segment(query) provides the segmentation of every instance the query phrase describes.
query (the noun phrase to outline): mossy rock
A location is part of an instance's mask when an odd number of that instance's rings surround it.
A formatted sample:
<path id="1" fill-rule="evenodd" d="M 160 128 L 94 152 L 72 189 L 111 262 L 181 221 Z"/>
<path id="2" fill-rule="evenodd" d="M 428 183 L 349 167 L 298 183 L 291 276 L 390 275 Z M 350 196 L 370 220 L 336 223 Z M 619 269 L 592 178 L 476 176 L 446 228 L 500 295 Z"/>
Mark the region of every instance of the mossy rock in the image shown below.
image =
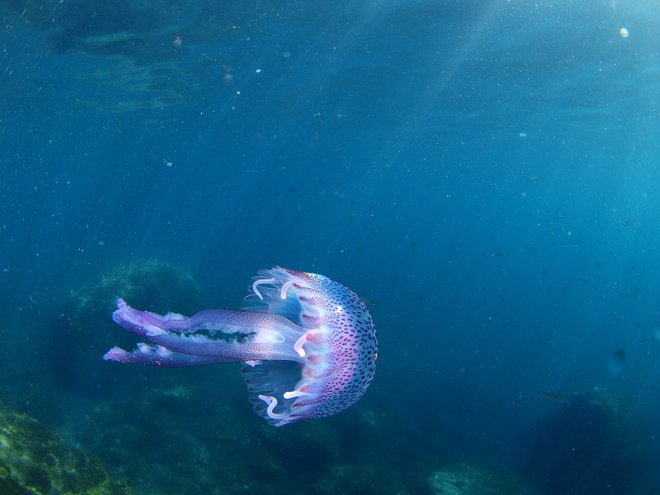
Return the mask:
<path id="1" fill-rule="evenodd" d="M 102 362 L 101 358 L 108 349 L 115 346 L 131 347 L 135 345 L 134 335 L 123 331 L 113 323 L 111 316 L 115 308 L 116 297 L 124 298 L 129 304 L 140 309 L 164 313 L 170 311 L 190 314 L 200 309 L 201 290 L 191 275 L 167 263 L 154 259 L 148 260 L 118 265 L 99 275 L 66 296 L 56 310 L 40 344 L 40 351 L 47 360 L 46 364 L 58 386 L 77 396 L 94 397 L 104 395 L 110 387 L 119 383 L 134 370 L 122 372 Z"/>
<path id="2" fill-rule="evenodd" d="M 0 405 L 0 495 L 108 495 L 131 494 L 132 490 L 122 481 L 111 478 L 99 460 L 65 444 L 63 440 L 48 431 L 44 426 L 34 419 Z"/>
<path id="3" fill-rule="evenodd" d="M 3 478 L 0 474 L 0 493 L 4 495 L 34 495 L 34 492 L 30 491 L 23 487 L 11 478 Z"/>
<path id="4" fill-rule="evenodd" d="M 132 306 L 163 313 L 175 309 L 178 313 L 197 311 L 201 292 L 199 286 L 191 275 L 168 263 L 155 259 L 146 260 L 116 266 L 72 293 L 69 302 L 70 316 L 74 324 L 86 327 L 90 319 L 96 322 L 96 315 L 99 311 L 106 315 L 113 310 L 116 297 L 121 297 L 130 302 Z"/>
<path id="5" fill-rule="evenodd" d="M 532 495 L 530 489 L 523 485 L 522 481 L 512 474 L 504 471 L 485 469 L 465 463 L 459 463 L 447 467 L 432 474 L 428 480 L 433 495 Z"/>

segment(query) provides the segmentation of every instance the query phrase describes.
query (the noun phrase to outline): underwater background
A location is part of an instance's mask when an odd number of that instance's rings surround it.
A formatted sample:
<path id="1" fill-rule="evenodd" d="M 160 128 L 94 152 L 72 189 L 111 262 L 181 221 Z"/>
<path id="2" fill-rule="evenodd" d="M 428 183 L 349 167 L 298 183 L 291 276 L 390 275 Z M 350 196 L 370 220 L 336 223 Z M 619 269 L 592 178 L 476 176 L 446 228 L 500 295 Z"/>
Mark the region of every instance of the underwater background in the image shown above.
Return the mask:
<path id="1" fill-rule="evenodd" d="M 472 0 L 276 1 L 12 0 L 0 5 L 0 494 L 306 494 L 660 494 L 658 435 L 660 428 L 660 4 L 651 0 Z M 238 309 L 257 270 L 277 265 L 322 274 L 344 283 L 362 297 L 374 318 L 380 343 L 377 377 L 362 401 L 334 417 L 274 428 L 253 413 L 237 364 L 167 370 L 103 362 L 101 356 L 115 344 L 131 349 L 136 341 L 109 318 L 119 295 L 138 308 L 187 314 L 209 307 Z"/>

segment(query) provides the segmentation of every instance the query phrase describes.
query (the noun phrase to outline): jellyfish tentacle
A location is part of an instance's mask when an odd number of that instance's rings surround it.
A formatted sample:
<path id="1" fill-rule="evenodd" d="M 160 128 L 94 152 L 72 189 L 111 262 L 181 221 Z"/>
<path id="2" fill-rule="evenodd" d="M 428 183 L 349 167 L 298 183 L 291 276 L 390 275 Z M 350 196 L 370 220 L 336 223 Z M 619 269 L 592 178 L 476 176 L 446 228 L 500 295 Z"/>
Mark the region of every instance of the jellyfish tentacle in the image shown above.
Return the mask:
<path id="1" fill-rule="evenodd" d="M 291 391 L 283 393 L 283 398 L 286 399 L 290 399 L 305 396 L 310 394 L 299 389 Z"/>
<path id="2" fill-rule="evenodd" d="M 259 395 L 258 398 L 264 401 L 267 405 L 267 415 L 271 418 L 277 420 L 286 420 L 290 419 L 290 414 L 285 414 L 275 413 L 274 409 L 278 404 L 277 398 L 271 396 L 263 395 Z"/>
<path id="3" fill-rule="evenodd" d="M 269 285 L 273 285 L 277 283 L 277 280 L 274 278 L 269 278 L 267 279 L 258 279 L 253 282 L 252 287 L 252 291 L 258 296 L 260 300 L 263 300 L 263 295 L 259 292 L 258 287 L 260 285 L 268 284 Z"/>
<path id="4" fill-rule="evenodd" d="M 200 356 L 199 364 L 209 364 L 221 362 L 237 362 L 267 360 L 290 360 L 301 362 L 301 358 L 292 346 L 302 330 L 298 326 L 286 319 L 276 314 L 225 310 L 205 310 L 190 317 L 169 313 L 163 316 L 151 312 L 136 310 L 121 299 L 117 299 L 117 309 L 113 314 L 113 320 L 126 329 L 149 340 L 154 343 L 176 353 Z M 139 348 L 130 358 L 116 351 L 110 353 L 110 358 L 115 357 L 135 362 L 148 361 L 149 351 L 141 352 Z M 174 356 L 169 359 L 174 362 L 192 363 L 194 360 L 180 356 Z"/>
<path id="5" fill-rule="evenodd" d="M 287 297 L 287 292 L 289 288 L 293 285 L 294 285 L 294 281 L 293 280 L 289 280 L 283 284 L 280 290 L 280 298 L 284 301 Z"/>
<path id="6" fill-rule="evenodd" d="M 165 367 L 190 367 L 227 362 L 229 361 L 221 356 L 202 356 L 186 354 L 174 352 L 160 345 L 153 346 L 145 343 L 139 343 L 134 351 L 130 352 L 115 346 L 107 352 L 102 358 L 107 361 L 113 361 L 123 363 L 131 363 Z"/>
<path id="7" fill-rule="evenodd" d="M 324 335 L 322 331 L 316 330 L 311 330 L 306 332 L 297 339 L 293 346 L 294 350 L 297 352 L 300 357 L 304 357 L 309 354 L 302 348 L 306 344 L 323 344 L 326 340 Z"/>

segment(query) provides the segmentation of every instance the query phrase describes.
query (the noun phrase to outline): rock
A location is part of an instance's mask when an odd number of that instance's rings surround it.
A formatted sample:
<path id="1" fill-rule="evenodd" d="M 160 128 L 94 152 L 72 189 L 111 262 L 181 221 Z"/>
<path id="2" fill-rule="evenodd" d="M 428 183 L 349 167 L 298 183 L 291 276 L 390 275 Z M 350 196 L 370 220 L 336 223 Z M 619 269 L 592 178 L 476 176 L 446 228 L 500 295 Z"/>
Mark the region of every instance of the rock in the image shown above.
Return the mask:
<path id="1" fill-rule="evenodd" d="M 41 423 L 30 417 L 0 405 L 0 492 L 4 495 L 128 495 L 134 493 L 123 481 L 111 478 L 99 460 L 67 445 L 59 438 L 47 430 Z"/>
<path id="2" fill-rule="evenodd" d="M 531 491 L 524 486 L 520 480 L 508 472 L 483 469 L 469 464 L 460 463 L 449 466 L 432 474 L 429 478 L 428 482 L 434 495 L 534 495 Z"/>
<path id="3" fill-rule="evenodd" d="M 530 438 L 526 458 L 525 474 L 530 481 L 535 480 L 538 488 L 544 492 L 570 494 L 603 493 L 633 493 L 638 482 L 646 468 L 650 452 L 648 440 L 652 436 L 645 431 L 645 422 L 637 410 L 620 395 L 603 388 L 597 387 L 590 391 L 571 395 L 568 400 L 538 424 Z"/>
<path id="4" fill-rule="evenodd" d="M 82 287 L 72 292 L 63 302 L 45 331 L 43 355 L 48 357 L 53 376 L 59 385 L 68 392 L 87 397 L 102 394 L 114 380 L 125 378 L 126 372 L 100 360 L 104 353 L 114 345 L 134 347 L 136 340 L 134 336 L 120 330 L 110 319 L 115 306 L 115 298 L 121 297 L 131 304 L 147 310 L 162 312 L 173 311 L 192 314 L 200 309 L 201 291 L 193 278 L 188 274 L 162 261 L 150 259 L 145 261 L 116 266 Z"/>

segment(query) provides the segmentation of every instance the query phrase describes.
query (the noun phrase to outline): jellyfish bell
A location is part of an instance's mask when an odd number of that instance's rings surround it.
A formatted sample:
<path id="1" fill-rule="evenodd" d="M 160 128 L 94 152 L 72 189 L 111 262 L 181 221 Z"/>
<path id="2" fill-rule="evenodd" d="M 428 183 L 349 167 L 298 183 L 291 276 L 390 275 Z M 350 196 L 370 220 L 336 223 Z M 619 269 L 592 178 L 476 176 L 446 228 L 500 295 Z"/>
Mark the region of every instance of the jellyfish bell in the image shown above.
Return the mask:
<path id="1" fill-rule="evenodd" d="M 312 418 L 322 418 L 338 413 L 353 404 L 365 393 L 375 374 L 378 349 L 375 327 L 367 307 L 354 292 L 342 284 L 322 275 L 276 267 L 261 271 L 253 280 L 250 291 L 240 311 L 219 309 L 203 310 L 189 318 L 172 312 L 164 315 L 133 309 L 120 298 L 112 319 L 125 329 L 149 340 L 151 344 L 140 343 L 135 351 L 129 352 L 115 347 L 105 354 L 104 360 L 171 367 L 194 366 L 240 361 L 244 364 L 242 372 L 254 410 L 275 427 Z"/>

